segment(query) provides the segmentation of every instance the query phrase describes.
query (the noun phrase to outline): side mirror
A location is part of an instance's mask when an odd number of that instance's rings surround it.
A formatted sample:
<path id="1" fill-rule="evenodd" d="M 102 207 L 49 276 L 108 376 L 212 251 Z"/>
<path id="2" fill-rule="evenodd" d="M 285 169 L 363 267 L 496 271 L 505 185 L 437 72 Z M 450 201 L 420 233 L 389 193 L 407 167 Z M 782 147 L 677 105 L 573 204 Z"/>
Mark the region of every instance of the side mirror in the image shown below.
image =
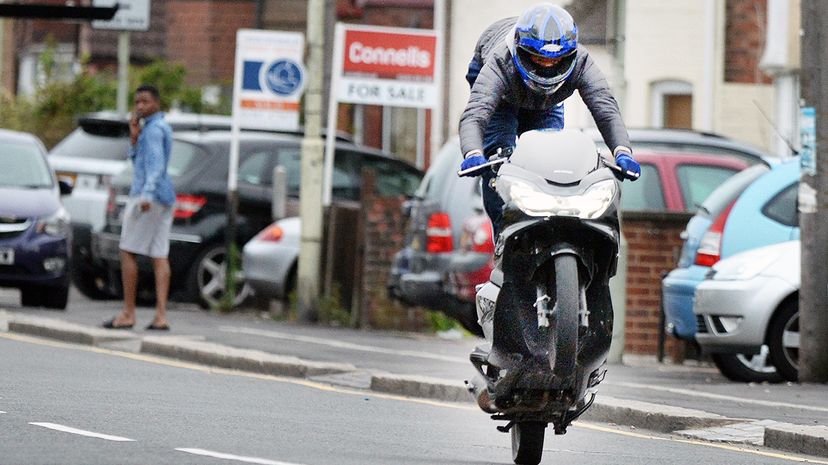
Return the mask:
<path id="1" fill-rule="evenodd" d="M 403 216 L 408 217 L 411 215 L 412 207 L 413 209 L 413 202 L 410 198 L 409 200 L 404 201 L 401 208 Z"/>
<path id="2" fill-rule="evenodd" d="M 71 182 L 63 179 L 58 180 L 60 195 L 63 196 L 69 195 L 71 194 L 73 190 L 73 186 Z"/>

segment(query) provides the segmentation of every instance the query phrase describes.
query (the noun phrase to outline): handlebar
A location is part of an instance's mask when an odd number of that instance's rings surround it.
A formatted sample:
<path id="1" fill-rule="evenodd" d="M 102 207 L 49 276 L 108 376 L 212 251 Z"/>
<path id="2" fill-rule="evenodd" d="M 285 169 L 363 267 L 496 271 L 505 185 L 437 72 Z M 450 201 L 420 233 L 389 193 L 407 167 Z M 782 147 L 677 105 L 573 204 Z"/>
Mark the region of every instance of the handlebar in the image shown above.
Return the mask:
<path id="1" fill-rule="evenodd" d="M 457 176 L 466 176 L 470 174 L 479 175 L 484 169 L 498 165 L 504 163 L 508 161 L 508 157 L 500 157 L 492 156 L 486 163 L 469 168 L 465 170 L 461 170 L 457 172 Z"/>
<path id="2" fill-rule="evenodd" d="M 617 176 L 621 182 L 625 179 L 636 180 L 640 177 L 640 173 L 635 173 L 628 170 L 626 171 L 614 163 L 611 163 L 604 160 L 604 164 L 609 168 L 616 173 L 616 178 Z"/>

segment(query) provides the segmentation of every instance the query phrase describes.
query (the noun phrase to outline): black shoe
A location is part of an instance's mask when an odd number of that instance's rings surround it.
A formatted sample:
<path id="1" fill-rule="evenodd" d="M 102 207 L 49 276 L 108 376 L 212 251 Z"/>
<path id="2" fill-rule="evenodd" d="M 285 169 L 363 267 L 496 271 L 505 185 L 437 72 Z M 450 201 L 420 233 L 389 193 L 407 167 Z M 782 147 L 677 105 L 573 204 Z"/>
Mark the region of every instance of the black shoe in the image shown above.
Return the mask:
<path id="1" fill-rule="evenodd" d="M 132 329 L 134 325 L 135 324 L 123 325 L 115 325 L 114 320 L 115 322 L 115 318 L 112 319 L 108 321 L 107 321 L 102 324 L 102 327 L 108 329 Z"/>
<path id="2" fill-rule="evenodd" d="M 165 331 L 169 331 L 170 329 L 169 325 L 165 324 L 161 325 L 157 325 L 153 322 L 145 328 L 146 330 Z"/>

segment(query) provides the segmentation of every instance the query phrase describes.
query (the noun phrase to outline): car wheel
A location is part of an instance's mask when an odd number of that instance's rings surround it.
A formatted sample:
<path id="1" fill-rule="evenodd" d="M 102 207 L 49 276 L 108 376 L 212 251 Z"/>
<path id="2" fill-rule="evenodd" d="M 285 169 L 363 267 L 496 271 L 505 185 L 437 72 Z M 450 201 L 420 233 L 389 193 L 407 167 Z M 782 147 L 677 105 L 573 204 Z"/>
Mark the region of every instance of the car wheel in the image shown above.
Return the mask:
<path id="1" fill-rule="evenodd" d="M 226 289 L 226 247 L 216 244 L 208 247 L 200 253 L 192 267 L 189 278 L 190 295 L 204 310 L 218 306 L 224 296 Z M 244 281 L 242 273 L 239 269 L 234 277 L 237 287 L 237 293 L 233 301 L 233 307 L 240 305 L 252 292 L 250 286 Z"/>
<path id="2" fill-rule="evenodd" d="M 24 307 L 37 307 L 41 306 L 41 300 L 42 292 L 39 288 L 31 287 L 27 286 L 20 289 L 21 297 L 21 305 Z"/>
<path id="3" fill-rule="evenodd" d="M 64 287 L 54 287 L 42 288 L 40 292 L 42 293 L 42 305 L 47 308 L 65 310 L 68 302 L 69 286 Z"/>
<path id="4" fill-rule="evenodd" d="M 772 361 L 779 373 L 787 381 L 798 381 L 798 361 L 800 342 L 798 306 L 798 300 L 794 299 L 787 301 L 781 305 L 772 319 L 768 333 L 768 345 L 770 349 L 770 356 Z"/>
<path id="5" fill-rule="evenodd" d="M 77 289 L 81 293 L 86 297 L 92 300 L 104 300 L 116 297 L 108 292 L 109 286 L 104 273 L 91 267 L 81 266 L 72 269 L 72 282 Z"/>
<path id="6" fill-rule="evenodd" d="M 742 382 L 781 382 L 782 378 L 777 372 L 776 368 L 772 365 L 768 355 L 769 351 L 768 347 L 763 345 L 759 353 L 754 355 L 736 354 L 712 354 L 711 357 L 719 370 L 724 376 L 733 381 Z"/>

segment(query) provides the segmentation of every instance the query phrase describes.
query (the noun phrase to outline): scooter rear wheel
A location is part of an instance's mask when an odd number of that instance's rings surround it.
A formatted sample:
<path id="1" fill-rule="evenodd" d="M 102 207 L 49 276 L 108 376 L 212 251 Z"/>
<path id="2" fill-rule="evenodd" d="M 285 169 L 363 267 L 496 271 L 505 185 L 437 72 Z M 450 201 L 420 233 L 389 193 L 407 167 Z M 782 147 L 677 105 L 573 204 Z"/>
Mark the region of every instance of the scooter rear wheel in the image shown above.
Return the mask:
<path id="1" fill-rule="evenodd" d="M 512 450 L 513 460 L 515 464 L 524 465 L 536 465 L 540 463 L 542 456 L 546 424 L 542 422 L 519 422 L 514 424 L 511 430 Z"/>

